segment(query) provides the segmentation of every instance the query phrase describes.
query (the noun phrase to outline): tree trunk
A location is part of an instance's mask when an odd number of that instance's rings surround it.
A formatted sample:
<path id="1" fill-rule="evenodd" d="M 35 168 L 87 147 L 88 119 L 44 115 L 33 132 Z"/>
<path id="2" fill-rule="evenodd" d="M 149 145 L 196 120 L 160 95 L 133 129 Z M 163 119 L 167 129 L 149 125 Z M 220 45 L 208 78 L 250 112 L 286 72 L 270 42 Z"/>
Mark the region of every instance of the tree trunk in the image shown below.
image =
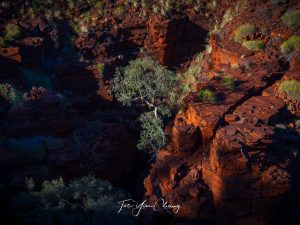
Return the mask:
<path id="1" fill-rule="evenodd" d="M 155 107 L 154 112 L 156 118 L 158 118 L 157 111 L 157 107 Z"/>

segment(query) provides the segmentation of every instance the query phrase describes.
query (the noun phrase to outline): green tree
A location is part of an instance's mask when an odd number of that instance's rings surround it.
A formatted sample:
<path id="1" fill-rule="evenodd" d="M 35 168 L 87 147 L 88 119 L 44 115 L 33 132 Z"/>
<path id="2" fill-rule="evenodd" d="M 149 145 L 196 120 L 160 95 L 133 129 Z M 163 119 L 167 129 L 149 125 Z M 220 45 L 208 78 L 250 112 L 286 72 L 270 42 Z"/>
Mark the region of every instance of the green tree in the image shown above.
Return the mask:
<path id="1" fill-rule="evenodd" d="M 162 128 L 163 126 L 162 118 L 171 112 L 168 106 L 168 99 L 170 92 L 179 86 L 180 82 L 174 73 L 150 58 L 141 58 L 130 62 L 126 67 L 117 69 L 113 82 L 113 91 L 117 100 L 127 106 L 131 106 L 133 104 L 145 106 L 148 112 L 144 114 L 140 117 L 140 121 L 142 124 L 141 138 L 137 148 L 141 149 L 155 151 L 162 147 L 165 143 L 165 135 Z"/>
<path id="2" fill-rule="evenodd" d="M 166 137 L 163 128 L 163 123 L 161 119 L 157 117 L 155 117 L 154 113 L 150 112 L 141 115 L 139 119 L 141 123 L 142 130 L 140 134 L 140 139 L 138 143 L 137 148 L 141 150 L 146 150 L 150 152 L 155 153 L 155 152 L 166 144 Z"/>
<path id="3" fill-rule="evenodd" d="M 124 105 L 131 106 L 132 103 L 141 104 L 145 104 L 149 109 L 154 110 L 155 116 L 158 117 L 158 110 L 161 109 L 161 114 L 165 108 L 160 106 L 166 105 L 167 100 L 169 91 L 173 89 L 180 83 L 173 72 L 160 65 L 155 61 L 150 58 L 142 58 L 130 62 L 129 65 L 124 68 L 119 68 L 116 72 L 115 77 L 113 81 L 113 91 L 118 101 L 124 104 Z"/>

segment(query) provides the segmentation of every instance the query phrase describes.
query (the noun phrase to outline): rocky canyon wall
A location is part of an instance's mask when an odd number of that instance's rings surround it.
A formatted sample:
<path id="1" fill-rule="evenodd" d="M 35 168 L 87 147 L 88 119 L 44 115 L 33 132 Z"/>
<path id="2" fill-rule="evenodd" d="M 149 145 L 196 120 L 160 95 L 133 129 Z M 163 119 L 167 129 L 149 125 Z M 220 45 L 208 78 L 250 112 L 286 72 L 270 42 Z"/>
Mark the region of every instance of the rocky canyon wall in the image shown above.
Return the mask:
<path id="1" fill-rule="evenodd" d="M 173 203 L 182 204 L 182 211 L 173 216 L 188 221 L 197 219 L 201 221 L 213 216 L 215 211 L 220 224 L 229 225 L 268 224 L 275 202 L 284 199 L 283 197 L 291 188 L 293 177 L 297 164 L 291 146 L 297 146 L 299 139 L 298 134 L 291 132 L 293 126 L 292 113 L 296 113 L 298 107 L 294 104 L 292 112 L 287 110 L 287 103 L 291 104 L 291 100 L 287 99 L 279 93 L 278 87 L 283 80 L 290 79 L 299 80 L 299 56 L 294 56 L 293 65 L 289 69 L 289 63 L 280 57 L 280 47 L 277 40 L 285 35 L 290 35 L 293 31 L 286 29 L 279 19 L 285 10 L 285 5 L 277 6 L 275 11 L 271 3 L 266 3 L 255 1 L 250 4 L 250 11 L 236 17 L 233 21 L 229 23 L 217 34 L 210 37 L 211 52 L 206 55 L 205 61 L 209 66 L 201 72 L 212 77 L 207 83 L 199 83 L 197 91 L 189 93 L 185 100 L 186 106 L 183 112 L 178 113 L 172 124 L 168 126 L 166 131 L 170 137 L 170 143 L 158 153 L 157 161 L 153 164 L 149 176 L 145 179 L 146 199 L 153 200 L 162 197 Z M 255 24 L 257 28 L 256 38 L 266 41 L 266 46 L 263 52 L 249 51 L 233 41 L 233 32 L 238 25 L 247 23 Z M 212 90 L 217 99 L 214 103 L 200 101 L 198 92 L 202 87 Z M 225 87 L 220 81 L 222 76 L 229 76 L 233 78 L 235 87 L 231 88 Z M 268 30 L 273 36 L 260 34 L 263 29 Z M 273 8 L 272 15 L 267 14 Z M 271 27 L 275 22 L 278 27 Z M 283 129 L 279 124 L 285 124 Z"/>

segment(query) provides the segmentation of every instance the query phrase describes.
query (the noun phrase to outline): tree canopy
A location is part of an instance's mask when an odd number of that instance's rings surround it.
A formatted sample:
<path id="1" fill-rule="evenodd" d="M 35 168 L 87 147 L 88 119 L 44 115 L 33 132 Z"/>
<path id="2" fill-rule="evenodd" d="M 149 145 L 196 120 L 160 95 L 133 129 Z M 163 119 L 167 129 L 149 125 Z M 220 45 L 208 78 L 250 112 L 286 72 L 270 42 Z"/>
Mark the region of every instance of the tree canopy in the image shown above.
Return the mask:
<path id="1" fill-rule="evenodd" d="M 125 105 L 130 106 L 133 104 L 146 106 L 146 112 L 140 116 L 141 127 L 140 140 L 137 146 L 140 149 L 146 150 L 151 152 L 155 152 L 166 144 L 166 137 L 163 130 L 163 116 L 170 112 L 167 102 L 171 92 L 177 87 L 179 86 L 180 82 L 175 73 L 169 70 L 150 58 L 146 57 L 146 58 L 137 59 L 129 63 L 129 65 L 123 68 L 119 68 L 116 72 L 113 82 L 113 91 L 117 100 Z"/>
<path id="2" fill-rule="evenodd" d="M 155 61 L 150 58 L 141 58 L 130 62 L 129 65 L 123 68 L 119 68 L 116 72 L 115 77 L 113 81 L 113 91 L 118 101 L 125 105 L 129 106 L 133 103 L 140 104 L 146 104 L 150 109 L 157 110 L 163 103 L 165 105 L 169 91 L 173 89 L 180 83 L 173 72 L 160 65 Z"/>

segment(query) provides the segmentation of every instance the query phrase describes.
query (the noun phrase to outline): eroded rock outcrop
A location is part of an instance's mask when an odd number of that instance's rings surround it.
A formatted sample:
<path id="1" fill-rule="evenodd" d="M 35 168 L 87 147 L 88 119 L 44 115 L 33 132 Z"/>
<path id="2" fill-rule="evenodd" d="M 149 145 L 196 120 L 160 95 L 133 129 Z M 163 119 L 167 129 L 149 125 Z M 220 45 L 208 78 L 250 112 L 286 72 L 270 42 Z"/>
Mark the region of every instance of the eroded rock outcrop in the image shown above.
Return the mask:
<path id="1" fill-rule="evenodd" d="M 293 33 L 285 28 L 280 19 L 286 8 L 283 4 L 277 7 L 272 16 L 268 15 L 271 5 L 256 1 L 249 4 L 252 10 L 260 9 L 258 14 L 246 13 L 235 18 L 224 27 L 218 34 L 211 37 L 211 54 L 207 54 L 204 64 L 209 65 L 201 72 L 212 78 L 207 82 L 202 82 L 197 85 L 197 91 L 189 93 L 185 100 L 186 105 L 185 110 L 177 115 L 173 123 L 167 127 L 171 142 L 159 153 L 156 161 L 153 165 L 149 176 L 145 179 L 146 197 L 152 199 L 163 196 L 171 202 L 184 205 L 183 213 L 173 215 L 190 221 L 196 218 L 201 219 L 203 214 L 213 207 L 220 223 L 234 225 L 267 224 L 274 201 L 280 200 L 291 188 L 292 177 L 295 170 L 296 160 L 290 147 L 299 141 L 297 134 L 290 139 L 277 124 L 282 123 L 289 127 L 291 123 L 292 114 L 287 109 L 287 105 L 292 101 L 278 92 L 279 83 L 287 79 L 299 79 L 297 63 L 293 63 L 289 71 L 287 63 L 280 59 L 280 46 L 276 38 L 269 38 L 261 32 L 263 28 L 272 30 L 272 34 L 278 38 Z M 256 24 L 257 32 L 253 38 L 257 38 L 266 42 L 266 48 L 260 52 L 250 51 L 232 40 L 233 31 L 242 23 Z M 212 91 L 216 98 L 215 102 L 204 102 L 200 100 L 198 92 L 201 88 L 206 88 Z M 222 76 L 231 76 L 235 88 L 226 87 L 221 81 Z M 188 213 L 191 209 L 185 203 L 190 201 L 190 205 L 195 206 L 193 213 Z M 196 180 L 189 179 L 190 173 L 198 175 Z M 180 178 L 181 182 L 177 182 L 171 177 Z M 273 29 L 271 23 L 277 23 L 277 27 Z M 203 199 L 207 200 L 206 205 L 202 207 Z M 199 185 L 205 189 L 193 189 Z M 183 200 L 175 196 L 186 196 Z"/>
<path id="2" fill-rule="evenodd" d="M 203 45 L 206 34 L 206 30 L 207 28 L 205 19 L 198 15 L 196 16 L 190 15 L 190 17 L 186 15 L 178 15 L 169 19 L 165 19 L 160 17 L 154 16 L 148 20 L 149 31 L 149 35 L 145 41 L 145 49 L 150 52 L 153 52 L 156 57 L 161 64 L 165 65 L 169 65 L 173 66 L 181 63 L 191 56 L 203 49 Z"/>
<path id="3" fill-rule="evenodd" d="M 214 202 L 218 218 L 225 224 L 246 224 L 250 223 L 261 224 L 266 224 L 267 215 L 274 199 L 289 190 L 290 186 L 290 167 L 294 158 L 287 149 L 283 150 L 273 144 L 276 136 L 276 131 L 274 127 L 270 125 L 280 120 L 280 116 L 284 116 L 284 103 L 275 97 L 270 97 L 259 96 L 253 97 L 240 106 L 231 115 L 226 115 L 228 124 L 217 131 L 210 149 L 208 162 L 203 162 L 203 178 L 213 192 Z"/>
<path id="4" fill-rule="evenodd" d="M 20 48 L 18 47 L 12 47 L 10 48 L 0 48 L 0 56 L 8 59 L 13 60 L 17 62 L 21 62 L 22 60 L 20 53 Z"/>

